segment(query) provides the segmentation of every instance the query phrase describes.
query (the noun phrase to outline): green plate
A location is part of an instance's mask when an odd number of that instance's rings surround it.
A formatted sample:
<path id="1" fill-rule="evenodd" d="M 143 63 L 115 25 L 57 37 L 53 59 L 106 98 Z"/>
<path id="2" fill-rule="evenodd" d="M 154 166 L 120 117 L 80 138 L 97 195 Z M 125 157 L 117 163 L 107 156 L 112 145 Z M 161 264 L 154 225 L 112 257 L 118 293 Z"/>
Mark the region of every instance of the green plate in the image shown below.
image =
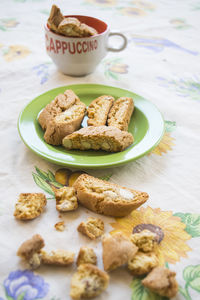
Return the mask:
<path id="1" fill-rule="evenodd" d="M 77 168 L 94 168 L 96 169 L 120 166 L 131 161 L 135 160 L 151 151 L 155 147 L 158 145 L 164 133 L 164 121 L 161 114 L 155 106 L 149 101 L 130 91 L 114 87 L 94 84 L 80 84 L 76 85 L 65 86 L 53 89 L 37 97 L 28 104 L 19 115 L 18 124 L 18 130 L 21 137 L 26 146 L 38 155 L 47 160 L 55 164 Z M 102 151 L 79 151 L 75 150 L 67 151 L 63 146 L 53 146 L 46 143 L 43 138 L 43 132 L 37 120 L 39 114 L 42 109 L 60 93 L 62 93 L 67 89 L 72 89 L 87 106 L 94 99 L 104 94 L 109 94 L 116 98 L 123 96 L 133 97 L 135 105 L 135 107 L 129 126 L 129 131 L 134 135 L 134 143 L 124 151 L 116 153 L 109 153 Z"/>

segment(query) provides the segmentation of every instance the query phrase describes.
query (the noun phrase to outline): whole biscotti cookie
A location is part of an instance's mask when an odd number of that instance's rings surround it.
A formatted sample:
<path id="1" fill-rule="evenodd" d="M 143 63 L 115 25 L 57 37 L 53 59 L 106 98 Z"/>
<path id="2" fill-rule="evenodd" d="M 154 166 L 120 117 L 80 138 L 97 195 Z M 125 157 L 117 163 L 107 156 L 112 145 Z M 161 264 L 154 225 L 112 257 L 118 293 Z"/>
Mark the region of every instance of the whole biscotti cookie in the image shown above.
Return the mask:
<path id="1" fill-rule="evenodd" d="M 71 90 L 67 90 L 63 93 L 65 94 L 59 94 L 59 95 L 55 97 L 55 99 L 48 104 L 46 106 L 42 111 L 39 116 L 38 121 L 43 130 L 46 130 L 48 123 L 54 118 L 58 115 L 66 110 L 74 104 L 76 100 L 80 100 L 76 94 Z"/>
<path id="2" fill-rule="evenodd" d="M 63 140 L 63 146 L 67 149 L 91 150 L 103 150 L 109 152 L 118 152 L 122 151 L 132 144 L 134 139 L 132 135 L 126 131 L 122 131 L 117 128 L 109 126 L 88 126 L 90 127 L 83 128 L 67 136 Z"/>
<path id="3" fill-rule="evenodd" d="M 77 194 L 78 200 L 82 205 L 91 210 L 97 213 L 111 216 L 116 217 L 120 217 L 128 215 L 133 210 L 137 208 L 147 201 L 148 197 L 149 197 L 147 193 L 138 191 L 131 189 L 125 188 L 113 183 L 102 180 L 86 174 L 82 174 L 78 178 L 73 185 L 75 189 Z"/>
<path id="4" fill-rule="evenodd" d="M 114 104 L 111 109 L 108 116 L 108 122 L 107 120 L 108 126 L 113 126 L 118 128 L 123 131 L 127 131 L 131 116 L 133 112 L 134 108 L 134 103 L 132 98 L 126 97 L 121 97 L 115 101 Z"/>
<path id="5" fill-rule="evenodd" d="M 49 144 L 56 145 L 61 145 L 64 137 L 72 133 L 80 128 L 80 126 L 85 114 L 86 107 L 84 103 L 77 99 L 73 105 L 71 106 L 66 110 L 51 120 L 48 124 L 44 136 L 45 141 Z"/>
<path id="6" fill-rule="evenodd" d="M 102 95 L 104 96 L 101 96 L 92 101 L 87 110 L 88 120 L 87 122 L 88 126 L 98 126 L 105 125 L 107 120 L 108 114 L 113 104 L 114 100 L 115 99 L 111 96 L 107 95 Z"/>

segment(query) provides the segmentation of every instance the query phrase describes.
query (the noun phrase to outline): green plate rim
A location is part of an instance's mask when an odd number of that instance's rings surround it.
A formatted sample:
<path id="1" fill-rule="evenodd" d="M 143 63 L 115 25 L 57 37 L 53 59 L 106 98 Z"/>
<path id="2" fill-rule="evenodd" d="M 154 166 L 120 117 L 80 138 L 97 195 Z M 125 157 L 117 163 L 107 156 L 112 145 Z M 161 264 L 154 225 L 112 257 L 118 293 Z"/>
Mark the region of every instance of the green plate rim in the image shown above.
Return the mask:
<path id="1" fill-rule="evenodd" d="M 89 83 L 84 84 L 73 84 L 64 86 L 60 86 L 56 88 L 47 91 L 39 95 L 32 100 L 27 104 L 24 107 L 21 111 L 18 118 L 17 125 L 18 132 L 23 143 L 34 153 L 46 160 L 57 165 L 61 165 L 67 167 L 87 169 L 99 169 L 115 167 L 121 166 L 138 159 L 146 155 L 152 151 L 160 142 L 165 132 L 165 124 L 163 116 L 159 109 L 152 102 L 141 96 L 129 90 L 108 85 L 104 85 L 92 83 L 87 84 Z M 38 97 L 44 96 L 50 92 L 51 91 L 59 90 L 61 88 L 72 89 L 72 91 L 74 87 L 86 87 L 90 88 L 92 86 L 93 88 L 97 87 L 108 88 L 112 88 L 116 90 L 127 92 L 133 94 L 151 104 L 151 105 L 157 112 L 160 116 L 163 123 L 162 126 L 162 131 L 159 138 L 158 139 L 149 149 L 133 157 L 122 160 L 124 161 L 119 161 L 102 164 L 92 164 L 84 163 L 78 164 L 75 162 L 66 161 L 65 163 L 61 162 L 56 158 L 52 158 L 47 155 L 42 154 L 38 151 L 30 146 L 23 137 L 22 133 L 20 129 L 20 125 L 22 120 L 22 117 L 26 109 L 34 102 L 35 102 Z"/>

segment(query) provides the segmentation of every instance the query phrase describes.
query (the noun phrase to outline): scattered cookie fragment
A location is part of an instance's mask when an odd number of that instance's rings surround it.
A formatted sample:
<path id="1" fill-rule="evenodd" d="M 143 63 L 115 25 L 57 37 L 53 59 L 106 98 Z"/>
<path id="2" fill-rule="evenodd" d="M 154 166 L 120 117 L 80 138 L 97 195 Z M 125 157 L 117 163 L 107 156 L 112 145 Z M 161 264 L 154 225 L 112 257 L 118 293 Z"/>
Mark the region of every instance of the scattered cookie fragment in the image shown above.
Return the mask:
<path id="1" fill-rule="evenodd" d="M 41 250 L 41 261 L 43 264 L 54 265 L 63 266 L 67 266 L 73 263 L 74 262 L 74 258 L 75 254 L 73 252 L 65 250 L 59 249 L 55 250 L 54 250 L 49 253 L 48 254 L 45 250 Z"/>
<path id="2" fill-rule="evenodd" d="M 138 233 L 135 233 L 131 235 L 130 239 L 139 249 L 140 250 L 144 252 L 150 252 L 154 250 L 156 243 L 156 234 L 148 230 L 144 230 Z"/>
<path id="3" fill-rule="evenodd" d="M 78 266 L 82 264 L 87 264 L 87 263 L 95 265 L 97 264 L 97 257 L 93 249 L 85 246 L 86 247 L 81 247 L 78 255 L 76 263 L 77 265 Z"/>
<path id="4" fill-rule="evenodd" d="M 33 219 L 37 217 L 42 213 L 47 202 L 46 197 L 44 194 L 40 193 L 21 193 L 15 206 L 15 208 L 14 215 L 16 219 L 24 220 L 28 220 Z"/>
<path id="5" fill-rule="evenodd" d="M 45 245 L 43 238 L 38 234 L 35 234 L 31 239 L 27 240 L 24 242 L 22 244 L 19 248 L 17 252 L 17 255 L 23 259 L 26 260 L 29 265 L 29 266 L 31 269 L 35 269 L 39 267 L 41 263 L 40 251 Z"/>
<path id="6" fill-rule="evenodd" d="M 83 234 L 87 236 L 91 239 L 95 239 L 99 237 L 103 234 L 104 230 L 104 224 L 102 220 L 97 218 L 89 217 L 86 222 L 81 222 L 78 227 L 77 230 Z"/>
<path id="7" fill-rule="evenodd" d="M 138 251 L 133 258 L 128 261 L 128 268 L 131 272 L 132 274 L 136 276 L 140 276 L 149 273 L 153 268 L 157 267 L 159 262 L 158 261 L 156 254 L 153 252 L 143 253 L 145 252 L 139 251 Z"/>
<path id="8" fill-rule="evenodd" d="M 103 258 L 104 270 L 109 271 L 113 270 L 125 264 L 131 259 L 133 258 L 136 253 L 138 249 L 129 239 L 120 233 L 116 233 L 115 235 L 111 235 L 109 234 L 104 236 L 102 240 L 103 252 Z"/>
<path id="9" fill-rule="evenodd" d="M 70 297 L 71 295 L 72 299 L 77 300 L 84 298 L 91 298 L 95 297 L 99 295 L 107 288 L 109 280 L 109 277 L 107 273 L 99 269 L 95 266 L 91 264 L 81 264 L 78 268 L 76 273 L 73 276 L 71 282 Z"/>
<path id="10" fill-rule="evenodd" d="M 74 187 L 64 187 L 57 189 L 54 191 L 56 200 L 56 208 L 59 212 L 63 212 L 70 211 L 74 210 L 78 208 L 78 203 Z"/>
<path id="11" fill-rule="evenodd" d="M 156 267 L 142 280 L 142 284 L 147 288 L 153 292 L 157 293 L 161 296 L 169 298 L 175 297 L 178 291 L 178 284 L 175 277 L 176 273 L 166 268 L 162 267 Z"/>
<path id="12" fill-rule="evenodd" d="M 63 221 L 56 223 L 54 226 L 57 231 L 62 231 L 60 232 L 64 231 L 65 227 L 65 225 L 64 221 Z"/>

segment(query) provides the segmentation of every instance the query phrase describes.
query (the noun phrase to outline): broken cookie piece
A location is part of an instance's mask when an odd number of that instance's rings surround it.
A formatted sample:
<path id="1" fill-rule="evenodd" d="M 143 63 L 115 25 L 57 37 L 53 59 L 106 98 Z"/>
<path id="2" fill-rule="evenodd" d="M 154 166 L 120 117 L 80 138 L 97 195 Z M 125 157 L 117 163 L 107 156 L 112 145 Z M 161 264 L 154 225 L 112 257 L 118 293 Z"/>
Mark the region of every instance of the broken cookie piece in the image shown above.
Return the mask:
<path id="1" fill-rule="evenodd" d="M 109 277 L 107 273 L 99 269 L 95 266 L 91 264 L 82 264 L 78 267 L 77 271 L 73 276 L 71 282 L 71 286 L 70 295 L 72 299 L 77 300 L 85 298 L 91 298 L 95 297 L 99 295 L 107 288 L 109 280 Z"/>
<path id="2" fill-rule="evenodd" d="M 21 193 L 19 196 L 18 202 L 16 203 L 15 208 L 14 215 L 16 219 L 24 220 L 28 220 L 33 219 L 37 217 L 42 213 L 47 202 L 46 197 L 44 194 L 40 193 Z"/>
<path id="3" fill-rule="evenodd" d="M 73 186 L 75 189 L 77 194 L 78 200 L 82 205 L 91 210 L 97 213 L 116 217 L 120 217 L 128 215 L 133 210 L 137 208 L 147 201 L 148 197 L 148 193 L 138 191 L 131 189 L 103 180 L 94 177 L 86 174 L 83 174 L 78 177 Z"/>
<path id="4" fill-rule="evenodd" d="M 139 249 L 140 250 L 144 252 L 149 252 L 153 251 L 156 244 L 156 234 L 148 230 L 144 230 L 138 233 L 135 233 L 131 235 L 130 239 Z"/>
<path id="5" fill-rule="evenodd" d="M 156 254 L 153 252 L 144 253 L 140 251 L 138 251 L 133 258 L 128 261 L 128 268 L 131 272 L 132 274 L 136 276 L 140 276 L 148 273 L 154 268 L 157 266 L 158 266 L 158 260 Z"/>
<path id="6" fill-rule="evenodd" d="M 78 227 L 77 230 L 83 234 L 87 236 L 91 239 L 95 239 L 99 237 L 103 234 L 104 230 L 104 224 L 102 220 L 97 218 L 89 217 L 86 222 L 81 222 Z"/>
<path id="7" fill-rule="evenodd" d="M 101 96 L 92 101 L 88 107 L 87 112 L 88 119 L 87 122 L 88 126 L 99 126 L 106 125 L 106 123 L 109 111 L 113 104 L 114 100 L 115 99 L 111 96 L 107 95 L 102 95 L 104 96 Z"/>
<path id="8" fill-rule="evenodd" d="M 26 261 L 31 269 L 35 269 L 39 267 L 41 263 L 40 251 L 45 245 L 43 238 L 38 234 L 36 234 L 30 239 L 22 243 L 17 252 L 17 255 Z"/>
<path id="9" fill-rule="evenodd" d="M 90 126 L 81 129 L 67 136 L 63 140 L 63 146 L 69 150 L 73 149 L 84 150 L 103 150 L 109 152 L 118 152 L 122 151 L 132 144 L 134 139 L 132 135 L 126 131 L 122 131 L 115 127 L 109 126 Z"/>
<path id="10" fill-rule="evenodd" d="M 129 239 L 122 234 L 120 233 L 116 233 L 115 235 L 111 235 L 109 234 L 104 236 L 102 241 L 103 253 L 103 258 L 104 270 L 109 271 L 113 270 L 125 264 L 131 259 L 133 258 L 136 253 L 138 249 Z"/>
<path id="11" fill-rule="evenodd" d="M 58 27 L 60 23 L 61 23 L 64 18 L 64 17 L 61 12 L 59 8 L 55 5 L 52 5 L 52 6 L 51 10 L 50 15 L 47 22 L 49 26 L 49 28 L 53 31 L 57 32 L 58 31 Z"/>
<path id="12" fill-rule="evenodd" d="M 62 231 L 60 232 L 64 231 L 65 227 L 64 221 L 62 221 L 57 223 L 54 225 L 54 226 L 57 231 Z"/>
<path id="13" fill-rule="evenodd" d="M 43 250 L 41 250 L 41 260 L 43 264 L 53 265 L 64 266 L 68 266 L 68 265 L 73 263 L 74 261 L 74 253 L 70 251 L 59 249 L 54 251 L 54 250 L 49 253 Z"/>
<path id="14" fill-rule="evenodd" d="M 178 284 L 175 277 L 176 273 L 166 268 L 162 267 L 156 267 L 142 280 L 142 284 L 147 288 L 153 292 L 157 293 L 159 295 L 164 297 L 171 298 L 175 297 L 178 291 Z"/>
<path id="15" fill-rule="evenodd" d="M 80 22 L 77 18 L 71 17 L 65 17 L 60 23 L 58 27 L 58 33 L 60 33 L 66 36 L 73 37 L 87 37 L 95 35 L 99 33 L 93 28 L 85 24 Z"/>
<path id="16" fill-rule="evenodd" d="M 61 187 L 63 188 L 56 189 L 54 190 L 56 201 L 56 209 L 61 212 L 71 211 L 77 209 L 78 207 L 78 203 L 75 191 L 76 190 L 72 187 Z"/>
<path id="17" fill-rule="evenodd" d="M 87 264 L 87 263 L 96 265 L 97 261 L 97 257 L 93 249 L 88 247 L 81 247 L 78 255 L 76 263 L 77 265 L 78 266 L 82 264 Z"/>

